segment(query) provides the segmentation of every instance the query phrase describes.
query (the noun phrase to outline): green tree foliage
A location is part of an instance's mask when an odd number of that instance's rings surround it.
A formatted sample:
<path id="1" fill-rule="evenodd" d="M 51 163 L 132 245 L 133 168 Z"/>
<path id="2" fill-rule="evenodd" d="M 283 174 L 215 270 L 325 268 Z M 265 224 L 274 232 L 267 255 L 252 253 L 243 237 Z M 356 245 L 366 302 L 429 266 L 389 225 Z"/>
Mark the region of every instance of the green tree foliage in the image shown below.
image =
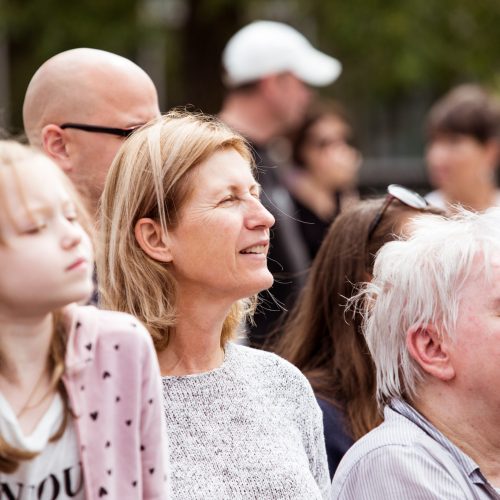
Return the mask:
<path id="1" fill-rule="evenodd" d="M 344 69 L 341 79 L 325 91 L 348 104 L 358 118 L 358 125 L 367 140 L 374 142 L 381 129 L 392 138 L 402 134 L 401 149 L 414 142 L 427 106 L 451 86 L 462 81 L 477 81 L 493 87 L 500 84 L 498 48 L 500 44 L 500 0 L 293 0 L 52 0 L 0 0 L 0 28 L 6 35 L 9 50 L 12 121 L 17 129 L 21 126 L 20 111 L 25 88 L 32 74 L 43 61 L 57 52 L 77 46 L 89 46 L 112 51 L 134 59 L 143 48 L 162 45 L 165 60 L 167 97 L 165 107 L 190 103 L 208 112 L 217 112 L 222 98 L 220 55 L 226 41 L 238 28 L 255 18 L 270 18 L 287 22 L 301 30 L 322 50 L 336 56 L 343 63 Z M 183 15 L 171 16 L 175 6 Z M 147 5 L 154 7 L 152 13 L 145 14 Z"/>
<path id="2" fill-rule="evenodd" d="M 497 53 L 500 46 L 500 2 L 496 0 L 351 0 L 347 3 L 339 0 L 307 2 L 310 15 L 317 20 L 320 37 L 324 47 L 337 55 L 347 65 L 344 77 L 339 83 L 345 93 L 372 95 L 374 99 L 392 98 L 399 93 L 412 93 L 416 87 L 427 88 L 439 93 L 455 83 L 466 80 L 473 80 L 488 84 L 493 83 L 499 71 L 500 59 Z"/>
<path id="3" fill-rule="evenodd" d="M 22 127 L 21 111 L 25 90 L 31 77 L 40 64 L 53 55 L 61 51 L 76 47 L 93 47 L 112 51 L 130 57 L 134 57 L 138 39 L 141 35 L 141 29 L 137 21 L 137 0 L 80 0 L 76 1 L 46 0 L 4 0 L 0 5 L 0 22 L 7 39 L 11 73 L 11 93 L 12 127 L 15 132 Z"/>

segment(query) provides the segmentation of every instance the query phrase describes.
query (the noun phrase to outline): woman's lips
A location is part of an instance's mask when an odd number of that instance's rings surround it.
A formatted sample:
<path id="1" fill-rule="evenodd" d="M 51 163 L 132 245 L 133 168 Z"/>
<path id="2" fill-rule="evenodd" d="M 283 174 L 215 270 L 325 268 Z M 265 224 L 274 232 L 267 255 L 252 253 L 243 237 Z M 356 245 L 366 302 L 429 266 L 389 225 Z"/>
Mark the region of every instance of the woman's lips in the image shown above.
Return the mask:
<path id="1" fill-rule="evenodd" d="M 257 242 L 253 245 L 245 248 L 239 252 L 240 254 L 267 255 L 269 245 L 269 241 L 267 240 L 263 240 L 258 242 Z"/>

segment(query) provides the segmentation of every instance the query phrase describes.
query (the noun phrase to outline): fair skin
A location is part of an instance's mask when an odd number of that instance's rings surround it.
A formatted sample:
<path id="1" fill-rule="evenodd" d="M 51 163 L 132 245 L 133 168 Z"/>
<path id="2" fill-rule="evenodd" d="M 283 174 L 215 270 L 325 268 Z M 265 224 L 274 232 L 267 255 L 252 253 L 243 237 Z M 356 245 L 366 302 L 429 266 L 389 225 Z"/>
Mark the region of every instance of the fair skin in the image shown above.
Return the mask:
<path id="1" fill-rule="evenodd" d="M 351 188 L 355 185 L 360 164 L 360 154 L 348 144 L 348 140 L 351 134 L 350 130 L 346 123 L 338 117 L 333 115 L 326 115 L 310 127 L 308 134 L 308 138 L 304 146 L 303 157 L 305 164 L 318 186 L 323 186 L 331 190 L 339 189 L 343 190 Z"/>
<path id="2" fill-rule="evenodd" d="M 238 300 L 252 295 L 271 286 L 274 279 L 267 268 L 267 254 L 269 246 L 269 229 L 274 223 L 274 218 L 262 205 L 259 200 L 260 188 L 253 176 L 249 161 L 245 159 L 233 148 L 217 152 L 197 167 L 192 186 L 192 192 L 182 209 L 178 225 L 165 234 L 157 221 L 146 218 L 140 219 L 135 228 L 135 234 L 139 244 L 150 257 L 169 264 L 178 285 L 177 324 L 167 349 L 159 353 L 160 367 L 163 375 L 183 375 L 208 371 L 221 365 L 225 354 L 220 343 L 222 325 L 233 303 Z"/>
<path id="3" fill-rule="evenodd" d="M 160 116 L 157 93 L 154 84 L 146 73 L 132 62 L 115 54 L 93 49 L 74 49 L 59 54 L 45 62 L 34 75 L 27 90 L 23 108 L 24 124 L 30 143 L 40 148 L 68 174 L 81 193 L 88 199 L 91 210 L 96 211 L 99 198 L 102 192 L 107 172 L 124 138 L 109 134 L 59 127 L 65 123 L 78 123 L 126 129 L 140 125 Z"/>
<path id="4" fill-rule="evenodd" d="M 230 92 L 226 98 L 219 116 L 226 123 L 257 144 L 263 145 L 275 137 L 285 134 L 299 125 L 312 98 L 312 91 L 308 86 L 290 73 L 281 73 L 267 76 L 261 79 L 257 84 L 256 88 L 246 92 Z"/>
<path id="5" fill-rule="evenodd" d="M 495 204 L 495 199 L 497 192 L 495 181 L 495 171 L 498 158 L 498 143 L 494 140 L 490 140 L 483 144 L 471 136 L 460 134 L 447 134 L 443 133 L 435 136 L 429 144 L 426 156 L 431 183 L 443 192 L 444 197 L 449 204 L 460 204 L 466 207 L 477 211 L 481 211 Z"/>
<path id="6" fill-rule="evenodd" d="M 85 300 L 92 292 L 92 254 L 90 240 L 77 221 L 76 209 L 54 165 L 48 164 L 49 160 L 43 158 L 26 165 L 20 165 L 16 168 L 19 178 L 4 170 L 2 177 L 2 194 L 5 210 L 0 211 L 0 229 L 3 242 L 0 247 L 0 348 L 2 363 L 0 374 L 0 392 L 17 416 L 22 430 L 27 436 L 32 432 L 51 403 L 53 392 L 50 386 L 50 376 L 47 362 L 52 334 L 52 312 L 72 302 Z"/>
<path id="7" fill-rule="evenodd" d="M 300 201 L 308 207 L 319 217 L 328 220 L 333 216 L 336 208 L 331 192 L 338 190 L 346 191 L 354 188 L 360 164 L 360 154 L 348 144 L 347 140 L 351 134 L 350 129 L 344 121 L 335 115 L 325 115 L 310 127 L 307 137 L 302 149 L 302 159 L 305 167 L 295 179 L 294 193 Z"/>
<path id="8" fill-rule="evenodd" d="M 500 486 L 500 439 L 498 435 L 500 406 L 496 382 L 499 376 L 500 344 L 500 251 L 493 256 L 490 280 L 484 279 L 484 270 L 479 277 L 473 273 L 463 288 L 454 339 L 445 334 L 440 335 L 437 327 L 431 324 L 409 329 L 407 337 L 407 345 L 411 355 L 425 373 L 424 381 L 418 388 L 418 396 L 412 403 L 426 418 L 479 465 L 483 473 L 494 486 Z M 480 257 L 477 255 L 475 264 L 477 272 Z"/>

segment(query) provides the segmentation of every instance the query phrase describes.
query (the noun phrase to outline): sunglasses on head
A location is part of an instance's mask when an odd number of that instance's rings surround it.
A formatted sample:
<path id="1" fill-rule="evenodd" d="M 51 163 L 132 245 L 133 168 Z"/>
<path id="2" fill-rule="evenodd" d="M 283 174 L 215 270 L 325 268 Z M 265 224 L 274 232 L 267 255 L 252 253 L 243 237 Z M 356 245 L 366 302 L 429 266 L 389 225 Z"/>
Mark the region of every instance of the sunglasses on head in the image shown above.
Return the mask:
<path id="1" fill-rule="evenodd" d="M 392 184 L 387 187 L 387 193 L 385 201 L 379 211 L 378 211 L 369 227 L 367 239 L 369 241 L 380 223 L 384 214 L 392 202 L 396 200 L 407 206 L 417 210 L 422 210 L 429 206 L 429 202 L 419 194 L 416 192 L 397 184 Z"/>

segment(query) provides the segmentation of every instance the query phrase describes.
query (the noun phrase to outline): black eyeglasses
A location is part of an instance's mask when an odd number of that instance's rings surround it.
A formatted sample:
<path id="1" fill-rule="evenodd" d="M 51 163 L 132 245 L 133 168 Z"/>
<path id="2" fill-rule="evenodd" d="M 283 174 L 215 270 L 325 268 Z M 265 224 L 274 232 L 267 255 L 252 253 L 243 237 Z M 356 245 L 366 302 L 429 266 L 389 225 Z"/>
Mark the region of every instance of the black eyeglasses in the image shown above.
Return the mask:
<path id="1" fill-rule="evenodd" d="M 379 225 L 384 214 L 392 202 L 395 199 L 407 206 L 419 210 L 421 210 L 429 206 L 429 202 L 419 194 L 416 192 L 397 184 L 392 184 L 388 186 L 386 200 L 379 211 L 374 218 L 369 228 L 367 239 L 369 241 L 374 232 Z"/>
<path id="2" fill-rule="evenodd" d="M 144 125 L 137 125 L 126 129 L 109 127 L 94 125 L 75 123 L 65 123 L 59 126 L 61 129 L 65 129 L 69 128 L 81 130 L 89 132 L 93 132 L 102 133 L 124 137 L 129 137 L 132 133 Z"/>

